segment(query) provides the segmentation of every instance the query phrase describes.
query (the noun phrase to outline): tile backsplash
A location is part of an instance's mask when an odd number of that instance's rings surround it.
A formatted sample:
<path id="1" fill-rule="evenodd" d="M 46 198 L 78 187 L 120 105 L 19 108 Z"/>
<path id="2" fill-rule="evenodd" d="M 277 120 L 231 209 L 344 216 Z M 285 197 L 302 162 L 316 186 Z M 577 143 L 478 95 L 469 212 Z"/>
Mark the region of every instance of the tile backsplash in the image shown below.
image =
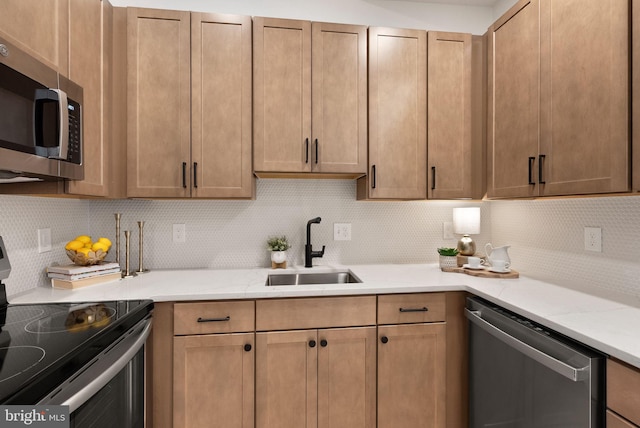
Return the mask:
<path id="1" fill-rule="evenodd" d="M 431 263 L 437 262 L 436 247 L 456 245 L 457 239 L 443 240 L 443 223 L 452 221 L 452 207 L 482 205 L 482 233 L 474 237 L 480 248 L 491 235 L 488 205 L 479 202 L 451 201 L 414 201 L 388 202 L 356 201 L 355 180 L 298 180 L 258 179 L 256 200 L 142 200 L 82 201 L 27 197 L 0 196 L 0 233 L 7 243 L 13 270 L 7 284 L 9 295 L 37 286 L 47 286 L 44 268 L 52 263 L 68 263 L 63 247 L 67 241 L 79 234 L 108 237 L 115 243 L 115 213 L 122 213 L 121 230 L 131 230 L 131 269 L 138 269 L 139 221 L 144 221 L 144 267 L 150 269 L 200 268 L 238 268 L 271 266 L 265 240 L 274 235 L 286 235 L 293 246 L 288 253 L 289 265 L 304 264 L 304 246 L 306 239 L 306 224 L 309 219 L 320 216 L 323 222 L 312 226 L 312 243 L 317 250 L 326 245 L 325 257 L 314 260 L 314 264 Z M 51 227 L 54 252 L 37 254 L 36 228 Z M 352 223 L 352 241 L 333 241 L 333 223 Z M 172 243 L 172 224 L 186 224 L 186 243 Z M 124 236 L 121 236 L 121 259 L 124 266 Z M 25 210 L 31 215 L 18 215 Z"/>
<path id="2" fill-rule="evenodd" d="M 6 284 L 10 295 L 35 287 L 48 285 L 44 272 L 45 267 L 53 263 L 68 263 L 63 249 L 65 242 L 79 234 L 108 237 L 115 242 L 115 212 L 122 213 L 121 228 L 131 231 L 131 270 L 138 269 L 138 220 L 144 221 L 144 266 L 149 269 L 266 267 L 270 265 L 266 243 L 267 237 L 286 234 L 293 246 L 289 251 L 289 264 L 303 265 L 306 222 L 316 216 L 322 217 L 322 222 L 312 226 L 312 242 L 315 250 L 326 244 L 325 257 L 313 261 L 320 264 L 437 263 L 436 247 L 455 246 L 456 239 L 443 240 L 443 223 L 452 221 L 452 208 L 460 206 L 482 206 L 482 234 L 473 237 L 481 250 L 487 241 L 497 245 L 509 245 L 513 268 L 530 277 L 640 305 L 640 197 L 630 196 L 499 201 L 435 201 L 367 202 L 355 200 L 355 182 L 347 180 L 293 180 L 265 179 L 257 181 L 257 200 L 81 200 L 12 196 L 0 196 L 0 233 L 7 245 L 13 270 Z M 584 227 L 600 227 L 602 231 L 602 252 L 597 253 L 584 250 Z M 51 228 L 53 252 L 37 254 L 37 228 Z M 352 223 L 352 241 L 333 241 L 333 223 Z M 172 224 L 186 224 L 186 243 L 172 243 Z M 124 237 L 122 237 L 122 258 L 124 262 Z"/>

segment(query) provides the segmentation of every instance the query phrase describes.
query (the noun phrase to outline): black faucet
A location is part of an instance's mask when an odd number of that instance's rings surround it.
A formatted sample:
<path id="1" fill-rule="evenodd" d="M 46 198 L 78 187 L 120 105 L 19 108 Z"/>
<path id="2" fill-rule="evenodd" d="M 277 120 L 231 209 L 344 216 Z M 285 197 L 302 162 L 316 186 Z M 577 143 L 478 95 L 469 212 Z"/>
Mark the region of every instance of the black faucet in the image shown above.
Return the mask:
<path id="1" fill-rule="evenodd" d="M 307 222 L 306 236 L 305 255 L 305 267 L 309 268 L 312 267 L 312 259 L 318 257 L 323 257 L 325 249 L 324 244 L 321 251 L 313 251 L 311 241 L 311 232 L 310 234 L 311 224 L 315 223 L 319 224 L 321 221 L 321 217 L 317 217 L 312 219 Z"/>

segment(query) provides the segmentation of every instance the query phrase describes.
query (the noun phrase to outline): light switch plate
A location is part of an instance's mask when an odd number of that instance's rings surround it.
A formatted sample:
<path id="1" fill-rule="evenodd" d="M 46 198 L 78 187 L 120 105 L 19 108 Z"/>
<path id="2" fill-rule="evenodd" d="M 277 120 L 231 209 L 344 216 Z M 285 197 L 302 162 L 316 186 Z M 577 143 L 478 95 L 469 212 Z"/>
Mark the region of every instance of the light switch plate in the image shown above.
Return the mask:
<path id="1" fill-rule="evenodd" d="M 453 230 L 453 222 L 443 222 L 443 238 L 444 240 L 448 240 L 455 239 L 455 236 Z"/>
<path id="2" fill-rule="evenodd" d="M 184 224 L 173 224 L 173 242 L 176 243 L 182 243 L 186 242 L 186 225 Z"/>
<path id="3" fill-rule="evenodd" d="M 589 251 L 598 252 L 602 252 L 602 231 L 600 227 L 584 227 L 585 250 Z"/>
<path id="4" fill-rule="evenodd" d="M 43 229 L 37 229 L 38 245 L 38 253 L 50 252 L 52 250 L 51 237 L 51 229 L 47 228 Z"/>
<path id="5" fill-rule="evenodd" d="M 351 223 L 334 223 L 334 240 L 337 241 L 341 240 L 346 241 L 351 241 Z"/>

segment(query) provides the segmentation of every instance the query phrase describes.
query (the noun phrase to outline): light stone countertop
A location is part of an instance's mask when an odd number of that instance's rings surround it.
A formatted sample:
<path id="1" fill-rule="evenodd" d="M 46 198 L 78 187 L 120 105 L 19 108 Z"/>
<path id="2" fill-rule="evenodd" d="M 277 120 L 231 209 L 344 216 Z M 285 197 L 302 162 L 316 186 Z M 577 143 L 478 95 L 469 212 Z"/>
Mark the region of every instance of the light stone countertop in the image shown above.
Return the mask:
<path id="1" fill-rule="evenodd" d="M 11 304 L 26 303 L 72 302 L 140 299 L 152 299 L 157 302 L 172 301 L 247 299 L 288 297 L 307 297 L 448 291 L 466 291 L 484 298 L 623 361 L 640 368 L 640 308 L 630 306 L 556 285 L 524 277 L 516 279 L 498 279 L 480 278 L 458 273 L 441 272 L 437 264 L 386 264 L 382 265 L 318 266 L 308 269 L 302 267 L 274 270 L 264 268 L 223 270 L 198 269 L 178 270 L 157 270 L 119 281 L 72 290 L 64 290 L 41 287 L 8 297 Z M 348 268 L 363 281 L 359 284 L 306 285 L 269 287 L 264 284 L 269 273 L 334 271 Z"/>

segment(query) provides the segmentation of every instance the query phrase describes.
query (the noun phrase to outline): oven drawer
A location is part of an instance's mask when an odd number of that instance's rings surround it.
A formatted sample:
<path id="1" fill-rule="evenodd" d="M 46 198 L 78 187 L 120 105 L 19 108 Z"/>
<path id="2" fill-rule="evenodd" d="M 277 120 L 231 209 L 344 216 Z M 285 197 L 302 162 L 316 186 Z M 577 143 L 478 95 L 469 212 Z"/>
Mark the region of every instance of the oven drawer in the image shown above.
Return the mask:
<path id="1" fill-rule="evenodd" d="M 383 295 L 378 297 L 378 324 L 391 324 L 414 323 L 436 322 L 445 321 L 446 306 L 444 293 L 418 293 L 416 294 L 403 294 Z"/>
<path id="2" fill-rule="evenodd" d="M 223 333 L 253 331 L 255 326 L 255 301 L 235 301 L 233 302 L 213 302 L 191 303 L 176 303 L 174 306 L 174 335 L 181 335 Z"/>
<path id="3" fill-rule="evenodd" d="M 640 424 L 640 397 L 637 392 L 640 391 L 640 370 L 624 364 L 608 359 L 607 362 L 607 407 L 639 426 Z"/>

